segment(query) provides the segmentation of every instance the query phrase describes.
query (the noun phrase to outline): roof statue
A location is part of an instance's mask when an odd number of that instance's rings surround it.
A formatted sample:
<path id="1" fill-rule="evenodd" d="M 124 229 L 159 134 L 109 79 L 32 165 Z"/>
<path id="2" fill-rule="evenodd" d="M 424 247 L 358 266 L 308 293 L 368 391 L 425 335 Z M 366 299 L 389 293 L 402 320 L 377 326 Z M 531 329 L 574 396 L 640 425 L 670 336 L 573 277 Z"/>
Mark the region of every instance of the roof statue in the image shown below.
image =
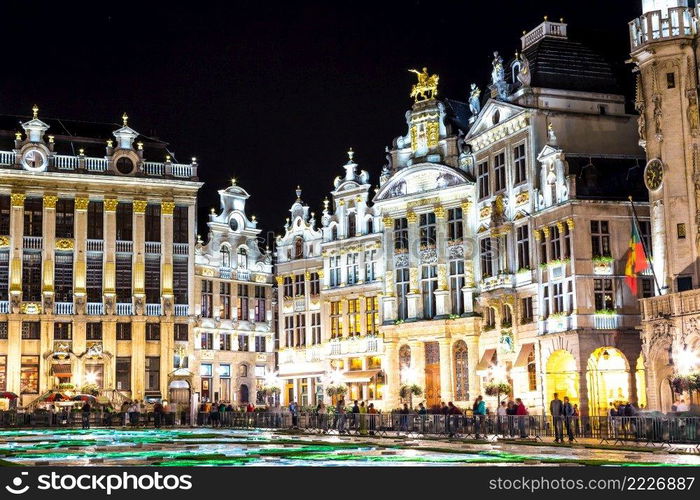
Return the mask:
<path id="1" fill-rule="evenodd" d="M 434 98 L 437 96 L 437 90 L 439 78 L 438 74 L 429 75 L 426 67 L 423 67 L 422 71 L 420 72 L 414 69 L 409 70 L 417 75 L 418 81 L 417 83 L 413 85 L 410 96 L 414 98 L 416 102 L 422 101 Z"/>
<path id="2" fill-rule="evenodd" d="M 501 100 L 507 100 L 507 83 L 505 80 L 505 71 L 503 65 L 503 59 L 496 50 L 493 54 L 494 58 L 492 62 L 492 77 L 491 75 L 492 82 L 491 86 L 492 90 L 492 97 L 496 97 Z"/>
<path id="3" fill-rule="evenodd" d="M 476 83 L 472 83 L 471 86 L 469 100 L 469 107 L 473 117 L 476 117 L 479 113 L 481 109 L 480 97 L 481 93 L 480 89 L 477 87 Z"/>
<path id="4" fill-rule="evenodd" d="M 518 70 L 517 79 L 523 87 L 529 87 L 531 82 L 531 76 L 529 64 L 529 61 L 525 55 L 521 53 L 519 55 L 516 51 L 516 58 Z"/>

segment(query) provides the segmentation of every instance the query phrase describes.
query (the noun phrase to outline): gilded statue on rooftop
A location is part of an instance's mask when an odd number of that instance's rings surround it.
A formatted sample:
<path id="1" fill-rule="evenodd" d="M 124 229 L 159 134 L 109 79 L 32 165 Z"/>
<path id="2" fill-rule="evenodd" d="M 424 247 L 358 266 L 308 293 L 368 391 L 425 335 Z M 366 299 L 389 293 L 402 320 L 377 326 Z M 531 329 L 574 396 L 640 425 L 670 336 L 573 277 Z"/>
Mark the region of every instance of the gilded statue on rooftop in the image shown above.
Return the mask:
<path id="1" fill-rule="evenodd" d="M 439 78 L 438 74 L 429 75 L 426 66 L 420 71 L 413 69 L 409 70 L 417 75 L 418 81 L 417 83 L 413 85 L 410 96 L 414 98 L 416 103 L 417 102 L 437 97 L 437 90 Z"/>

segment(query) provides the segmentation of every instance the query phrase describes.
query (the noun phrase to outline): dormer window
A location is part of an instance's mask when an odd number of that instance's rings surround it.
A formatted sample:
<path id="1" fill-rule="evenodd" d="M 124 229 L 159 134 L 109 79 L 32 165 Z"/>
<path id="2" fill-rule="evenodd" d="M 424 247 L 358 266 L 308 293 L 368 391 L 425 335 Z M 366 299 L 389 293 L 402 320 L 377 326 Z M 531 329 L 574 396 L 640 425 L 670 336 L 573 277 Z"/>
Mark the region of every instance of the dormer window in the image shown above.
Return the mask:
<path id="1" fill-rule="evenodd" d="M 301 259 L 304 257 L 303 252 L 303 239 L 298 237 L 295 241 L 295 247 L 294 258 L 297 259 Z"/>
<path id="2" fill-rule="evenodd" d="M 338 237 L 337 226 L 334 225 L 331 229 L 331 241 L 333 241 L 337 240 Z"/>
<path id="3" fill-rule="evenodd" d="M 231 262 L 230 259 L 231 257 L 229 248 L 227 246 L 223 246 L 220 251 L 221 255 L 221 266 L 224 267 L 230 267 Z"/>
<path id="4" fill-rule="evenodd" d="M 239 248 L 237 254 L 237 268 L 240 269 L 247 269 L 247 251 L 243 248 Z"/>
<path id="5" fill-rule="evenodd" d="M 348 237 L 352 237 L 356 236 L 357 229 L 356 226 L 356 216 L 354 213 L 350 213 L 348 217 Z"/>

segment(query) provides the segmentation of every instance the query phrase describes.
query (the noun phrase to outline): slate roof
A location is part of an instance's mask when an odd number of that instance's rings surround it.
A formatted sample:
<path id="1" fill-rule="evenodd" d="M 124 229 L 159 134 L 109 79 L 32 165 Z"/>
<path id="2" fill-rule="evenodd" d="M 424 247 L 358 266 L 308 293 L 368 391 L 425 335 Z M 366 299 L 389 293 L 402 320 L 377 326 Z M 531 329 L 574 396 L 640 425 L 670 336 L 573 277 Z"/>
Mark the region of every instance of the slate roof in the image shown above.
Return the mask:
<path id="1" fill-rule="evenodd" d="M 629 195 L 636 201 L 648 201 L 648 192 L 643 181 L 643 173 L 645 162 L 644 158 L 625 158 L 580 156 L 567 154 L 566 158 L 569 168 L 569 175 L 576 175 L 576 198 L 585 199 L 627 200 Z"/>

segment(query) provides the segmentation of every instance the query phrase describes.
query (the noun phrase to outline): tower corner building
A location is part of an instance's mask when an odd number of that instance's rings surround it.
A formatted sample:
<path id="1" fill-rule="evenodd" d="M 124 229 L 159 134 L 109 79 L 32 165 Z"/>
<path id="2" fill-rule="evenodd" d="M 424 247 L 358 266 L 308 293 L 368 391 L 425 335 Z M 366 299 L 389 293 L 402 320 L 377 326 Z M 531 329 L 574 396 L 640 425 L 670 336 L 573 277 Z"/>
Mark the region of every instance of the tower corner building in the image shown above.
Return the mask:
<path id="1" fill-rule="evenodd" d="M 190 350 L 189 333 L 193 309 L 190 297 L 193 285 L 196 195 L 201 185 L 197 179 L 197 162 L 177 163 L 165 143 L 139 134 L 129 126 L 126 114 L 121 125 L 41 118 L 35 105 L 32 116 L 0 116 L 0 390 L 19 394 L 21 406 L 30 407 L 52 388 L 69 387 L 76 391 L 97 391 L 117 406 L 126 399 L 168 398 L 179 344 Z"/>
<path id="2" fill-rule="evenodd" d="M 649 192 L 652 235 L 654 251 L 653 265 L 657 278 L 656 296 L 642 301 L 642 341 L 647 374 L 649 406 L 664 411 L 670 410 L 675 397 L 670 379 L 694 374 L 699 370 L 700 339 L 700 271 L 698 259 L 700 248 L 700 119 L 698 107 L 698 18 L 700 11 L 686 0 L 643 0 L 641 15 L 629 22 L 631 57 L 635 64 L 637 87 L 635 104 L 639 114 L 638 127 L 640 144 L 646 149 L 645 183 Z"/>

